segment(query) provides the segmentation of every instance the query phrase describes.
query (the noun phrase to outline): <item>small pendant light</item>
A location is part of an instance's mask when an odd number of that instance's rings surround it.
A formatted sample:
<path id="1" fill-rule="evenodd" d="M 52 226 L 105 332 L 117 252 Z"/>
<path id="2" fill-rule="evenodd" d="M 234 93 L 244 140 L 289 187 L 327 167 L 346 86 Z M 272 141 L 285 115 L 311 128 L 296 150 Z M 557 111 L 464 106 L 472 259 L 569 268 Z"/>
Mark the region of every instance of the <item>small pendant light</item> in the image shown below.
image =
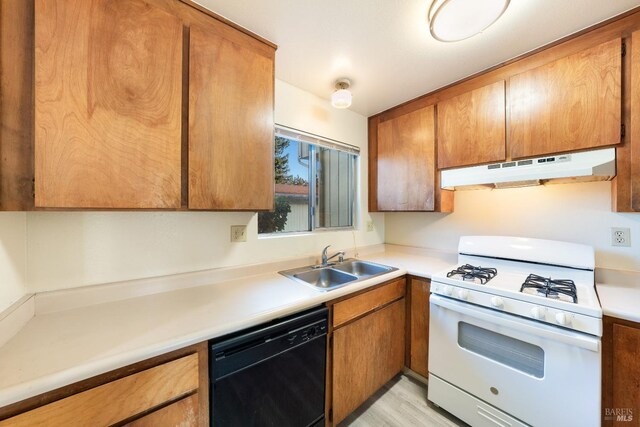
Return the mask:
<path id="1" fill-rule="evenodd" d="M 350 84 L 350 80 L 342 78 L 336 81 L 335 86 L 336 91 L 332 94 L 331 99 L 332 107 L 340 109 L 345 109 L 351 106 L 352 100 L 352 95 L 349 90 Z"/>

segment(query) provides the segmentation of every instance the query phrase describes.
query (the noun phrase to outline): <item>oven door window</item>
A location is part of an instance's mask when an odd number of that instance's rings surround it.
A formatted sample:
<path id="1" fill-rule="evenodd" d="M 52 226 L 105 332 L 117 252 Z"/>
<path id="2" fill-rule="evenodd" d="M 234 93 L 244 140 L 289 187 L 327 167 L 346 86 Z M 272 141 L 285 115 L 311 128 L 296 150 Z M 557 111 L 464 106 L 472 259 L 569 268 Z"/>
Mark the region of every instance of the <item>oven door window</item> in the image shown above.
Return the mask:
<path id="1" fill-rule="evenodd" d="M 544 378 L 544 351 L 541 347 L 510 337 L 464 322 L 458 322 L 458 342 L 459 346 L 470 351 L 507 366 L 538 378 Z"/>

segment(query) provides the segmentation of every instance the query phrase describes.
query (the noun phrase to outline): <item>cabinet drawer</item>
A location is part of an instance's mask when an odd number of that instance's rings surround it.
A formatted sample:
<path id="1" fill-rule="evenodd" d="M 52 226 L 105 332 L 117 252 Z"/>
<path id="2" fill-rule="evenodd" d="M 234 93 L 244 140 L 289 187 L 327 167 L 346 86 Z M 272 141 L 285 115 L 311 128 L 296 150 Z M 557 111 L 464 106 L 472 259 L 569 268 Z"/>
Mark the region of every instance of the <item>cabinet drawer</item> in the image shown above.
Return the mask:
<path id="1" fill-rule="evenodd" d="M 169 426 L 190 427 L 198 425 L 198 415 L 199 411 L 198 402 L 198 394 L 194 394 L 189 396 L 142 417 L 124 425 L 124 427 L 146 427 Z"/>
<path id="2" fill-rule="evenodd" d="M 335 304 L 333 308 L 333 328 L 337 327 L 347 322 L 375 309 L 404 296 L 405 295 L 406 281 L 402 278 L 378 288 L 340 302 Z"/>
<path id="3" fill-rule="evenodd" d="M 98 426 L 115 424 L 197 390 L 199 385 L 198 380 L 198 354 L 192 354 L 181 358 L 65 398 L 5 420 L 0 423 L 0 427 L 9 426 L 13 427 L 38 425 L 59 426 L 84 426 L 91 425 Z"/>

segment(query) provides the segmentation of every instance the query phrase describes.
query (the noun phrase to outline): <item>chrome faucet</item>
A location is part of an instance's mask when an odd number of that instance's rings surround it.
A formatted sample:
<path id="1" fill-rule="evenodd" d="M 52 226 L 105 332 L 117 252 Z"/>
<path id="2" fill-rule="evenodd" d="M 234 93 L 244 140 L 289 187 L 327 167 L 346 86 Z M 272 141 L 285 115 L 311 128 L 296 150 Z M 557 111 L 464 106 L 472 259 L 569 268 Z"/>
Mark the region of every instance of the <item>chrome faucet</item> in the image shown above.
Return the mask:
<path id="1" fill-rule="evenodd" d="M 328 245 L 323 249 L 322 254 L 322 266 L 326 266 L 329 265 L 329 261 L 337 256 L 339 256 L 339 262 L 343 262 L 345 253 L 344 251 L 339 251 L 334 254 L 330 256 L 328 256 L 328 248 L 332 245 Z"/>

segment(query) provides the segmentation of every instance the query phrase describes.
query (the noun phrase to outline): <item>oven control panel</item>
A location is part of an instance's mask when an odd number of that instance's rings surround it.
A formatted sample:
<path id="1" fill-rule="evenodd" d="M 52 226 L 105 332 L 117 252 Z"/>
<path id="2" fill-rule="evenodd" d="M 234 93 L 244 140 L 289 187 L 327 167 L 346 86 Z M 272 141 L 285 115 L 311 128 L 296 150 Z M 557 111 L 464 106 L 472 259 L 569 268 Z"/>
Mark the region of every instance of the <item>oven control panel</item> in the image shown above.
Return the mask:
<path id="1" fill-rule="evenodd" d="M 439 295 L 508 313 L 531 319 L 537 321 L 598 336 L 602 336 L 602 319 L 589 316 L 529 302 L 456 286 L 432 281 L 431 292 Z"/>

